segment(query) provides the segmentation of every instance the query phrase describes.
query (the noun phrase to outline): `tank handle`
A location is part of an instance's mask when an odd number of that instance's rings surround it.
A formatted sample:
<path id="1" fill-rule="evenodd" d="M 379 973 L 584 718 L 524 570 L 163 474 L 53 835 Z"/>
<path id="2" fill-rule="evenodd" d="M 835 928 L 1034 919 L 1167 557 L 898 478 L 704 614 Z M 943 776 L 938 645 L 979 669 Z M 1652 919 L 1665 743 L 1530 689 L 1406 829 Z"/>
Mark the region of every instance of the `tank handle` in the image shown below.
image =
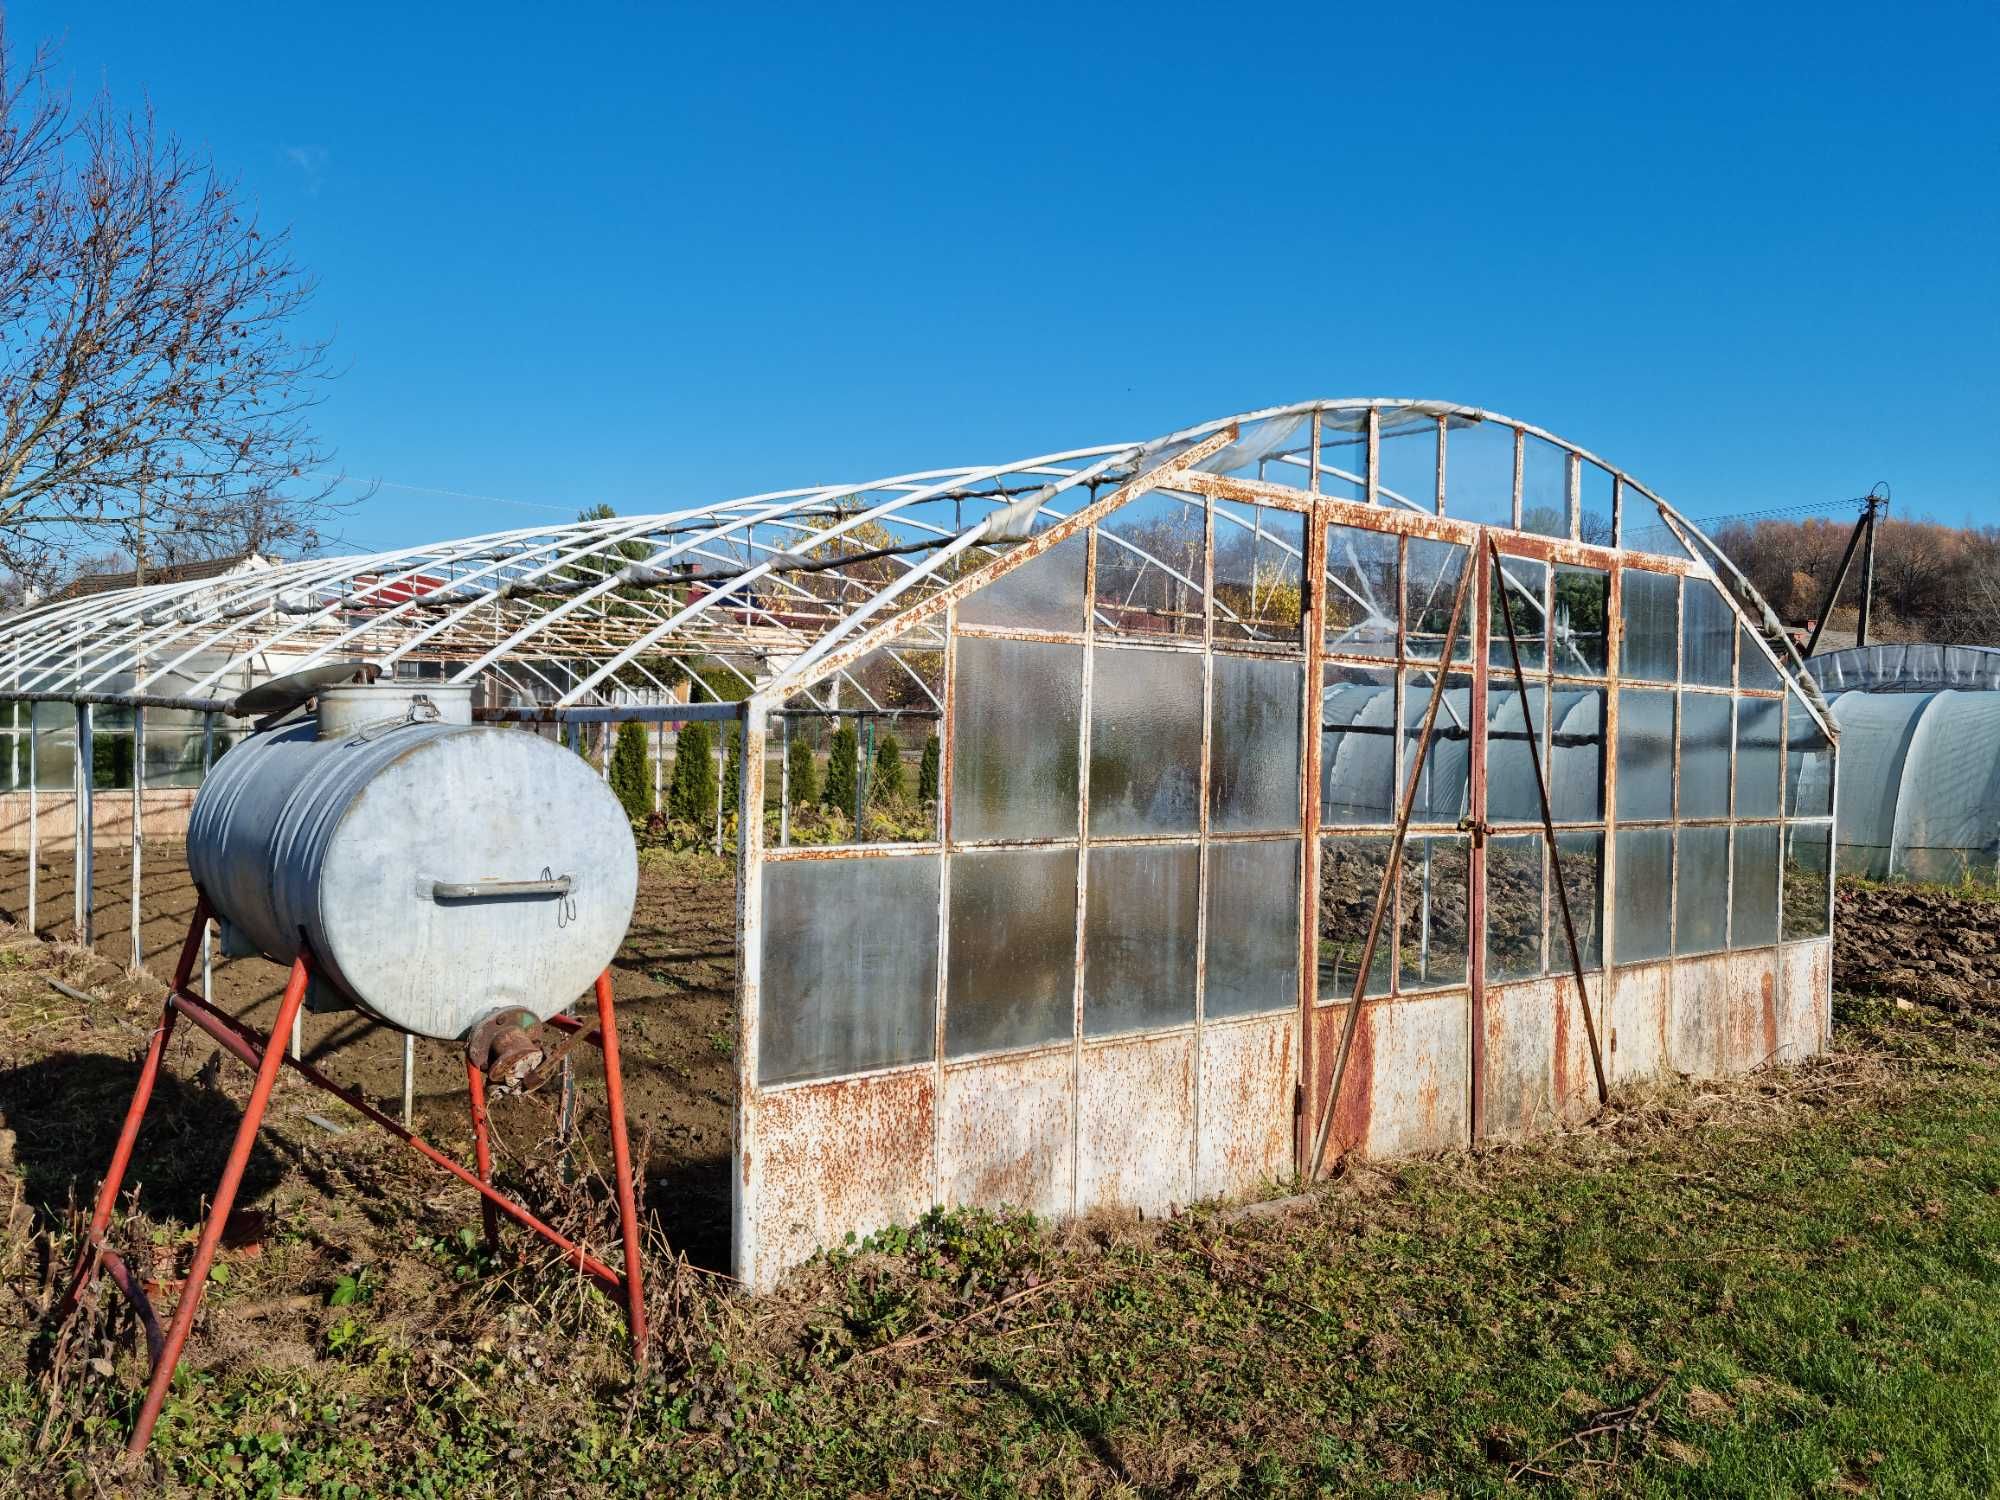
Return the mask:
<path id="1" fill-rule="evenodd" d="M 492 880 L 468 882 L 430 881 L 428 893 L 436 900 L 467 900 L 535 896 L 567 896 L 573 883 L 569 875 L 559 877 L 516 881 Z"/>

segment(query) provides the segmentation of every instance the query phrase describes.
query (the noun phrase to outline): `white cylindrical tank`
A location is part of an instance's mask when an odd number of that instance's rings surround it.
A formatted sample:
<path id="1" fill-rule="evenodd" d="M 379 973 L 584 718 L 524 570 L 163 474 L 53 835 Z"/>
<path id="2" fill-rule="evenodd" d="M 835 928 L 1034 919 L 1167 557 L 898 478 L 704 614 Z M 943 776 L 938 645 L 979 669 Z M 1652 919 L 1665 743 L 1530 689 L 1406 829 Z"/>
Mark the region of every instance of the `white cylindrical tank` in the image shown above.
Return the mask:
<path id="1" fill-rule="evenodd" d="M 317 697 L 317 716 L 252 736 L 217 761 L 192 810 L 188 838 L 189 869 L 225 927 L 226 944 L 289 964 L 305 943 L 323 983 L 395 1028 L 433 1038 L 458 1039 L 496 1008 L 521 1007 L 542 1020 L 570 1005 L 611 961 L 629 926 L 638 879 L 629 819 L 608 787 L 583 759 L 535 733 L 470 723 L 470 689 L 437 684 L 386 683 L 326 690 Z"/>

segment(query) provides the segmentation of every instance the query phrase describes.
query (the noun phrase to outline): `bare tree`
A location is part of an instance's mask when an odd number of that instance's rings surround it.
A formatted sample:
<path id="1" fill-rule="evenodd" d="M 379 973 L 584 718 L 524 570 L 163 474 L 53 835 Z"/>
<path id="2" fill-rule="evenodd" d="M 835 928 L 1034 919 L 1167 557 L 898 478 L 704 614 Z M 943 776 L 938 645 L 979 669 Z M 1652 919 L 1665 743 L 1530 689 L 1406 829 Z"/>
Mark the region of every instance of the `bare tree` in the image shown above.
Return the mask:
<path id="1" fill-rule="evenodd" d="M 291 258 L 286 233 L 266 234 L 207 157 L 156 131 L 151 111 L 121 116 L 102 96 L 79 114 L 52 81 L 46 48 L 17 68 L 0 21 L 0 564 L 17 587 L 44 584 L 62 572 L 64 557 L 107 546 L 154 558 L 209 556 L 250 545 L 310 550 L 332 510 L 335 485 L 322 474 L 329 459 L 305 422 L 328 374 L 325 343 L 299 338 L 293 330 L 314 286 Z"/>

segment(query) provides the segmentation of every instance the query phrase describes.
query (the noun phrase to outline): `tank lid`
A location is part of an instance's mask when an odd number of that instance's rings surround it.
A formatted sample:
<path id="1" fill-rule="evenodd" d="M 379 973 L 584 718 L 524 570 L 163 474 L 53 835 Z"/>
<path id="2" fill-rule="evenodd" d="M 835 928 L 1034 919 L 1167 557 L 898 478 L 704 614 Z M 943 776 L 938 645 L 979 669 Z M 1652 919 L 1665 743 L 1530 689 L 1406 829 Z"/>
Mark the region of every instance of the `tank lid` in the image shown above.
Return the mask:
<path id="1" fill-rule="evenodd" d="M 395 681 L 379 681 L 366 685 L 346 685 L 322 690 L 317 696 L 318 737 L 322 740 L 349 736 L 365 729 L 387 730 L 402 722 L 421 723 L 472 724 L 472 684 Z"/>
<path id="2" fill-rule="evenodd" d="M 326 689 L 345 684 L 362 684 L 374 682 L 381 671 L 377 663 L 366 661 L 349 661 L 329 664 L 277 677 L 248 689 L 237 697 L 232 705 L 233 715 L 271 720 L 303 705 Z"/>

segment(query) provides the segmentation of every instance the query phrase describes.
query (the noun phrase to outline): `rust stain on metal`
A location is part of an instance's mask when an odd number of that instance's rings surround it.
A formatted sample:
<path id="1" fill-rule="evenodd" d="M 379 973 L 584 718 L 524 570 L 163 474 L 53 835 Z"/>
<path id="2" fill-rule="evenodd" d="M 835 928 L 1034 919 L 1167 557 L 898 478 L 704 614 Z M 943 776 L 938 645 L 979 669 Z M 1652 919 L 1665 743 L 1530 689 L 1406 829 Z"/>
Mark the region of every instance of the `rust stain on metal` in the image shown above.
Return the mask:
<path id="1" fill-rule="evenodd" d="M 1669 1042 L 1672 986 L 1672 961 L 1665 961 L 1613 971 L 1611 1010 L 1616 1041 L 1610 1059 L 1614 1077 L 1621 1081 L 1656 1077 L 1665 1070 L 1671 1051 Z"/>
<path id="2" fill-rule="evenodd" d="M 1076 1212 L 1121 1211 L 1152 1215 L 1170 1213 L 1192 1201 L 1194 1033 L 1184 1033 L 1085 1046 L 1078 1066 Z"/>
<path id="3" fill-rule="evenodd" d="M 1023 1057 L 985 1061 L 945 1068 L 939 1110 L 939 1198 L 945 1205 L 1018 1206 L 1049 1218 L 1068 1215 L 1071 1199 L 1072 1058 L 1067 1048 Z"/>
<path id="4" fill-rule="evenodd" d="M 1287 1013 L 1265 1020 L 1208 1026 L 1203 1032 L 1198 1075 L 1200 1094 L 1195 1193 L 1199 1197 L 1239 1195 L 1290 1175 L 1292 1162 L 1293 1092 L 1297 1076 L 1296 1017 Z"/>
<path id="5" fill-rule="evenodd" d="M 837 1243 L 850 1231 L 861 1236 L 892 1224 L 912 1221 L 932 1205 L 930 1170 L 936 1099 L 933 1072 L 925 1070 L 763 1092 L 758 1102 L 757 1137 L 763 1153 L 758 1209 L 760 1256 L 776 1266 L 797 1264 L 824 1244 Z"/>

